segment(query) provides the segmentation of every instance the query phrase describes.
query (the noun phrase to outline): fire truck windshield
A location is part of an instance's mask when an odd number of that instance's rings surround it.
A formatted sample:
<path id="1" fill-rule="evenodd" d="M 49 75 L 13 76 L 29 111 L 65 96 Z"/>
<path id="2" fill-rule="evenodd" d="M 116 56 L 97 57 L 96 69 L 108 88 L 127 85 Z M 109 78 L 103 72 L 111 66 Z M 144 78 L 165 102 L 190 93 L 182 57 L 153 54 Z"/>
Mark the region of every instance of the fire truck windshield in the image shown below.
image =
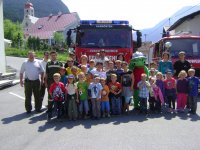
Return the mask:
<path id="1" fill-rule="evenodd" d="M 186 53 L 187 57 L 199 57 L 200 55 L 200 39 L 192 38 L 184 38 L 186 39 L 180 38 L 182 39 L 174 39 L 166 40 L 165 43 L 167 42 L 171 42 L 172 45 L 171 46 L 169 49 L 170 53 L 172 57 L 178 57 L 178 55 L 180 51 L 184 51 Z"/>
<path id="2" fill-rule="evenodd" d="M 78 35 L 81 36 L 77 38 L 79 38 L 78 43 L 79 47 L 87 48 L 91 47 L 104 48 L 131 48 L 132 37 L 132 33 L 131 30 L 125 29 L 119 29 L 107 28 L 103 29 L 101 28 L 98 28 L 94 29 L 83 29 L 81 30 L 81 34 Z"/>

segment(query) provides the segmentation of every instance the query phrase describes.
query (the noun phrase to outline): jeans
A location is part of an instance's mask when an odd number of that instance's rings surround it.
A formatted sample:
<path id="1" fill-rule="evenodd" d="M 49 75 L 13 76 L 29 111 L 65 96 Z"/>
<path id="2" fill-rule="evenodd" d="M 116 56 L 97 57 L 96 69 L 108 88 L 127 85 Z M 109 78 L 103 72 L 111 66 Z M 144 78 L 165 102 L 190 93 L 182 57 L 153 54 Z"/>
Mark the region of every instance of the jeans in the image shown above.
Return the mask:
<path id="1" fill-rule="evenodd" d="M 120 115 L 121 113 L 121 98 L 119 97 L 113 97 L 111 98 L 112 106 L 112 113 L 115 115 Z"/>
<path id="2" fill-rule="evenodd" d="M 89 108 L 88 104 L 88 100 L 80 100 L 79 108 L 79 112 L 82 114 L 83 113 L 83 109 L 84 109 L 86 114 L 88 114 Z"/>
<path id="3" fill-rule="evenodd" d="M 100 109 L 100 102 L 101 104 L 100 100 L 95 99 L 97 98 L 93 98 L 91 99 L 92 105 L 92 109 L 93 117 L 98 117 L 99 118 L 101 114 Z"/>
<path id="4" fill-rule="evenodd" d="M 197 96 L 190 96 L 188 97 L 189 103 L 190 108 L 193 113 L 196 113 L 197 107 Z"/>
<path id="5" fill-rule="evenodd" d="M 101 104 L 101 109 L 103 113 L 106 109 L 107 114 L 108 113 L 110 113 L 110 105 L 109 101 L 102 101 Z"/>
<path id="6" fill-rule="evenodd" d="M 146 113 L 147 113 L 147 98 L 145 98 L 139 97 L 140 103 L 140 111 Z"/>

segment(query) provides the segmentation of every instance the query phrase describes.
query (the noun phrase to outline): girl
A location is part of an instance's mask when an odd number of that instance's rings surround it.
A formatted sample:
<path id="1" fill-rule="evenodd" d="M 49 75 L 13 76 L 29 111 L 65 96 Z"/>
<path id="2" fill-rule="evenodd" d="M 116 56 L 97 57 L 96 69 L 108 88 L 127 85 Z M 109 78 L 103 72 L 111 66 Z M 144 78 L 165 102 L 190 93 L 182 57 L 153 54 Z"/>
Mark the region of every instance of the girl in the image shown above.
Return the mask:
<path id="1" fill-rule="evenodd" d="M 156 80 L 154 77 L 152 77 L 149 79 L 150 85 L 150 91 L 149 104 L 150 110 L 154 112 L 155 111 L 156 113 L 160 113 L 161 111 L 161 102 L 163 106 L 164 102 L 164 99 L 161 91 L 159 87 L 155 84 Z"/>
<path id="2" fill-rule="evenodd" d="M 165 89 L 163 79 L 163 74 L 160 72 L 159 71 L 156 75 L 156 84 L 160 89 L 164 98 L 165 98 Z"/>
<path id="3" fill-rule="evenodd" d="M 68 107 L 67 111 L 68 109 L 68 114 L 69 120 L 76 120 L 78 116 L 77 108 L 77 104 L 75 104 L 79 102 L 78 97 L 78 93 L 76 84 L 74 84 L 74 77 L 72 74 L 68 76 L 68 82 L 66 86 L 67 94 Z"/>
<path id="4" fill-rule="evenodd" d="M 188 92 L 189 86 L 187 78 L 186 80 L 187 75 L 186 71 L 182 70 L 178 75 L 179 79 L 178 78 L 176 89 L 177 87 L 177 111 L 180 112 L 184 112 L 184 108 L 185 108 L 187 102 Z"/>
<path id="5" fill-rule="evenodd" d="M 176 92 L 176 80 L 172 77 L 172 73 L 171 71 L 167 71 L 166 74 L 166 79 L 164 80 L 165 90 L 165 94 L 167 101 L 167 102 L 169 106 L 168 112 L 175 112 L 175 108 Z M 171 105 L 172 103 L 172 107 Z"/>

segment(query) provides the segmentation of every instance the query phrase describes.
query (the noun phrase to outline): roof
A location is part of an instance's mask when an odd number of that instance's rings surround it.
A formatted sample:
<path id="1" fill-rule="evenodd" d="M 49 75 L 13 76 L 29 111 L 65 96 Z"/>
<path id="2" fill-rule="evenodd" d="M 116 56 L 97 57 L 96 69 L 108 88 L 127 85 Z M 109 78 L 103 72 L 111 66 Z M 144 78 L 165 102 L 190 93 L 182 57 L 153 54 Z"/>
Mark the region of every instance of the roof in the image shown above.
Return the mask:
<path id="1" fill-rule="evenodd" d="M 39 18 L 29 15 L 28 16 L 31 21 L 31 23 L 35 24 L 38 20 Z"/>
<path id="2" fill-rule="evenodd" d="M 173 30 L 177 27 L 188 19 L 191 19 L 200 14 L 200 10 L 198 11 L 197 11 L 188 15 L 181 18 L 172 25 L 168 30 L 169 31 Z"/>
<path id="3" fill-rule="evenodd" d="M 77 14 L 75 11 L 74 13 L 66 14 L 51 15 L 47 17 L 39 18 L 35 24 L 33 24 L 25 34 L 26 35 L 34 37 L 37 37 L 41 39 L 49 39 L 52 35 L 53 37 L 54 32 L 60 31 L 64 31 L 65 27 L 74 22 L 77 22 Z"/>

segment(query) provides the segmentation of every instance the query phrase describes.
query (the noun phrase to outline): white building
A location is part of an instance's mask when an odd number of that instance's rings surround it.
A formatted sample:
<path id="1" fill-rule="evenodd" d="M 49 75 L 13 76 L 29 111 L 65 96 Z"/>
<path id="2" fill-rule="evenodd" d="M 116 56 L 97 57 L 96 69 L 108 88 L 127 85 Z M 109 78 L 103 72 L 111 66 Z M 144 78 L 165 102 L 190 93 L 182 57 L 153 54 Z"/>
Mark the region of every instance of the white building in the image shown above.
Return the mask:
<path id="1" fill-rule="evenodd" d="M 167 31 L 170 31 L 170 34 L 173 35 L 177 35 L 181 33 L 189 33 L 193 35 L 200 35 L 200 11 L 197 11 L 184 17 L 175 22 Z"/>

